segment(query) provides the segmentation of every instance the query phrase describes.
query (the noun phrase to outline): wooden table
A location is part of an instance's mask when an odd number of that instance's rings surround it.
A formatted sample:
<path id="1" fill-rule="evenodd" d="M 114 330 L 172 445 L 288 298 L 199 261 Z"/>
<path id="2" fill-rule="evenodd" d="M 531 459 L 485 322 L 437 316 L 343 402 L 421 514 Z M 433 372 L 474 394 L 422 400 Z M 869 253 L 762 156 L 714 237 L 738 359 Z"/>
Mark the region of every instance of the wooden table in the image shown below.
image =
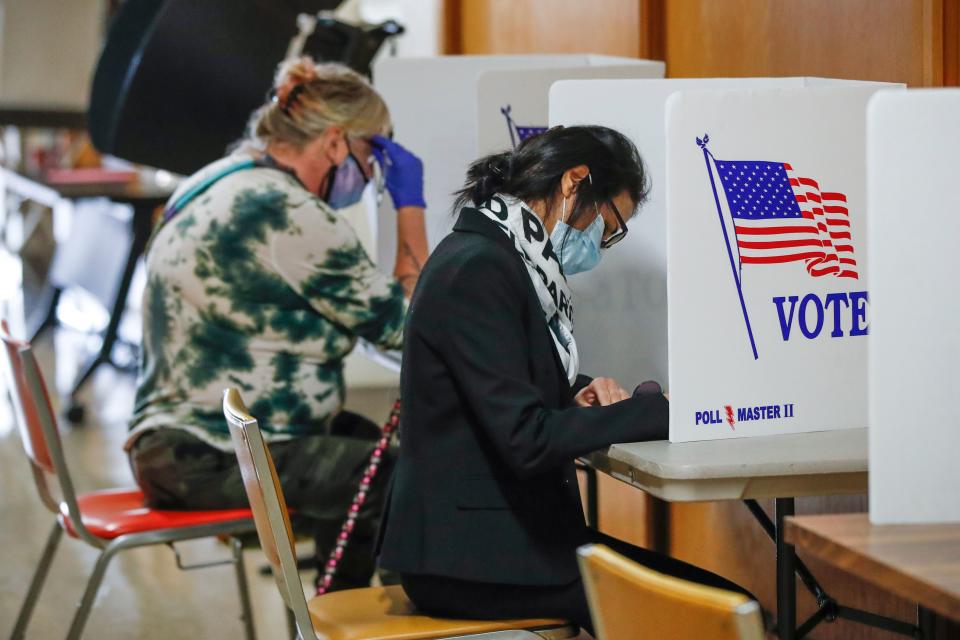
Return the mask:
<path id="1" fill-rule="evenodd" d="M 933 613 L 960 621 L 960 524 L 872 525 L 866 513 L 800 516 L 786 519 L 785 541 L 828 563 L 910 601 L 916 602 Z M 934 626 L 931 617 L 920 615 L 921 627 Z"/>
<path id="2" fill-rule="evenodd" d="M 823 590 L 814 576 L 796 556 L 794 547 L 783 536 L 785 519 L 794 515 L 795 497 L 866 493 L 868 484 L 867 466 L 868 446 L 866 428 L 683 443 L 661 441 L 612 445 L 607 451 L 595 452 L 586 459 L 592 467 L 668 502 L 742 500 L 776 545 L 777 627 L 780 640 L 800 639 L 822 621 L 838 615 L 866 624 L 909 635 L 916 629 L 907 623 L 841 606 Z M 798 627 L 796 619 L 796 574 L 820 604 L 817 613 Z M 774 498 L 775 518 L 770 518 L 755 501 L 760 498 Z"/>

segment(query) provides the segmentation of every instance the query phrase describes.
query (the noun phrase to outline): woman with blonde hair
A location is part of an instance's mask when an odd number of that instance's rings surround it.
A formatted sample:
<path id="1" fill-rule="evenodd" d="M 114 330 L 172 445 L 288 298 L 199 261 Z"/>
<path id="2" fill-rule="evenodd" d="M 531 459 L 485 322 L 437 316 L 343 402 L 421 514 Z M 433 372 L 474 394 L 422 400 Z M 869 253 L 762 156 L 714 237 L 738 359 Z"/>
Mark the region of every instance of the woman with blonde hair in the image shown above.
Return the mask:
<path id="1" fill-rule="evenodd" d="M 341 65 L 317 65 L 305 57 L 280 65 L 270 100 L 252 115 L 248 144 L 188 178 L 171 199 L 146 255 L 147 279 L 143 305 L 143 350 L 134 414 L 126 446 L 134 475 L 151 507 L 181 509 L 246 507 L 246 495 L 219 402 L 224 387 L 241 389 L 268 440 L 288 504 L 315 527 L 318 559 L 329 554 L 380 432 L 375 423 L 342 409 L 344 398 L 343 360 L 361 337 L 383 348 L 400 348 L 407 301 L 427 254 L 421 161 L 390 138 L 391 124 L 387 107 L 365 78 Z M 378 271 L 347 221 L 335 210 L 358 202 L 375 173 L 377 162 L 397 210 L 400 248 L 392 278 Z M 370 489 L 332 588 L 367 585 L 374 569 L 370 550 L 380 513 L 387 468 Z"/>

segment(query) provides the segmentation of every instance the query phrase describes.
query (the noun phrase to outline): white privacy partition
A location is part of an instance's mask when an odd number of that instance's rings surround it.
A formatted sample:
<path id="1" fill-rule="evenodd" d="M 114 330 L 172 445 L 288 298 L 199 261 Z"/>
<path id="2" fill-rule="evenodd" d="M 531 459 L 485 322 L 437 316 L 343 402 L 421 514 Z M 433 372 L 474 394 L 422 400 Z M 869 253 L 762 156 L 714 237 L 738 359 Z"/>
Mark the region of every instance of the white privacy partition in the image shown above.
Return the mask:
<path id="1" fill-rule="evenodd" d="M 750 89 L 675 93 L 667 104 L 667 178 L 669 337 L 671 408 L 670 441 L 700 440 L 862 427 L 867 426 L 867 335 L 869 324 L 865 146 L 867 101 L 883 84 L 854 83 L 849 86 L 830 82 L 831 88 Z"/>
<path id="2" fill-rule="evenodd" d="M 851 84 L 847 81 L 812 78 L 738 78 L 731 79 L 603 80 L 574 80 L 555 82 L 550 93 L 550 125 L 599 124 L 619 130 L 635 143 L 644 159 L 649 175 L 650 195 L 638 216 L 628 222 L 629 232 L 625 240 L 605 254 L 599 267 L 589 272 L 573 276 L 570 281 L 576 300 L 575 332 L 580 350 L 582 369 L 585 373 L 614 377 L 630 389 L 643 380 L 655 379 L 666 385 L 668 376 L 667 333 L 666 133 L 664 127 L 667 98 L 676 91 L 702 89 L 799 87 L 838 83 Z"/>
<path id="3" fill-rule="evenodd" d="M 960 307 L 955 288 L 960 268 L 960 192 L 957 188 L 957 152 L 960 147 L 960 89 L 881 92 L 869 103 L 867 145 L 871 294 L 869 475 L 870 519 L 876 524 L 942 522 L 960 522 L 960 466 L 956 461 L 960 448 L 960 419 L 956 409 L 960 356 Z"/>
<path id="4" fill-rule="evenodd" d="M 555 82 L 578 79 L 620 79 L 663 78 L 665 66 L 663 62 L 599 57 L 595 60 L 604 66 L 590 64 L 586 66 L 514 71 L 487 71 L 480 75 L 478 86 L 478 102 L 477 155 L 481 156 L 515 147 L 523 139 L 546 128 L 549 120 L 549 103 L 548 98 L 551 87 Z M 619 61 L 618 65 L 608 65 L 609 60 Z"/>
<path id="5" fill-rule="evenodd" d="M 480 92 L 479 87 L 482 74 L 498 71 L 566 70 L 570 73 L 580 73 L 579 69 L 594 67 L 605 69 L 601 73 L 620 73 L 610 68 L 622 65 L 639 68 L 638 74 L 663 75 L 663 63 L 605 56 L 572 54 L 566 55 L 491 56 L 446 56 L 423 58 L 385 58 L 376 63 L 373 72 L 374 84 L 389 106 L 397 141 L 411 149 L 423 159 L 425 167 L 425 188 L 430 246 L 434 247 L 450 230 L 454 221 L 451 211 L 454 191 L 462 187 L 468 165 L 480 155 L 478 140 Z M 485 95 L 495 107 L 502 128 L 497 128 L 498 144 L 509 141 L 506 120 L 498 109 L 514 104 L 514 115 L 522 126 L 529 117 L 532 125 L 545 124 L 548 84 L 532 81 L 519 92 L 508 82 L 499 89 L 503 95 Z M 381 264 L 392 264 L 396 240 L 392 209 L 381 211 L 379 250 Z M 549 71 L 551 79 L 556 79 L 557 73 Z"/>

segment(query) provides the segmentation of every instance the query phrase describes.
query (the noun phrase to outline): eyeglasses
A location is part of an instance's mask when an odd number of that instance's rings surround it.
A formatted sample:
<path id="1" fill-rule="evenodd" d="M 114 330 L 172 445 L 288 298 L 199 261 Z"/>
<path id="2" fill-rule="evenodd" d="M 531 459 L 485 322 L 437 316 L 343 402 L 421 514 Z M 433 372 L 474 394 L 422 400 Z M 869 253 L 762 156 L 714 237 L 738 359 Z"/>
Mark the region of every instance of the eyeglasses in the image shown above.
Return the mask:
<path id="1" fill-rule="evenodd" d="M 602 249 L 607 249 L 613 246 L 622 240 L 626 236 L 628 229 L 625 222 L 613 200 L 607 200 L 618 222 L 618 229 L 615 231 L 608 237 L 602 240 L 600 245 Z"/>

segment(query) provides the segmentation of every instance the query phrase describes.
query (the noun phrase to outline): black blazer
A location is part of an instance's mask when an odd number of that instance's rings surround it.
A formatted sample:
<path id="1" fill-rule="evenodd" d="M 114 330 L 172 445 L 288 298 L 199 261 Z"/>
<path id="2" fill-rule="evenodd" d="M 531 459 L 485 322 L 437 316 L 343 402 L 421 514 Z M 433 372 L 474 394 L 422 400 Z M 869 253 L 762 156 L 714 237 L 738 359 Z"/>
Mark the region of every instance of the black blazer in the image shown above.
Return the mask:
<path id="1" fill-rule="evenodd" d="M 566 584 L 578 577 L 575 549 L 588 540 L 574 467 L 576 457 L 615 443 L 666 438 L 669 403 L 661 396 L 631 399 L 607 407 L 571 408 L 574 391 L 566 379 L 525 265 L 506 235 L 490 220 L 475 210 L 465 209 L 451 233 L 436 248 L 422 271 L 407 319 L 401 380 L 402 414 L 400 451 L 381 527 L 381 566 L 398 572 L 435 575 L 482 582 L 537 585 Z"/>

